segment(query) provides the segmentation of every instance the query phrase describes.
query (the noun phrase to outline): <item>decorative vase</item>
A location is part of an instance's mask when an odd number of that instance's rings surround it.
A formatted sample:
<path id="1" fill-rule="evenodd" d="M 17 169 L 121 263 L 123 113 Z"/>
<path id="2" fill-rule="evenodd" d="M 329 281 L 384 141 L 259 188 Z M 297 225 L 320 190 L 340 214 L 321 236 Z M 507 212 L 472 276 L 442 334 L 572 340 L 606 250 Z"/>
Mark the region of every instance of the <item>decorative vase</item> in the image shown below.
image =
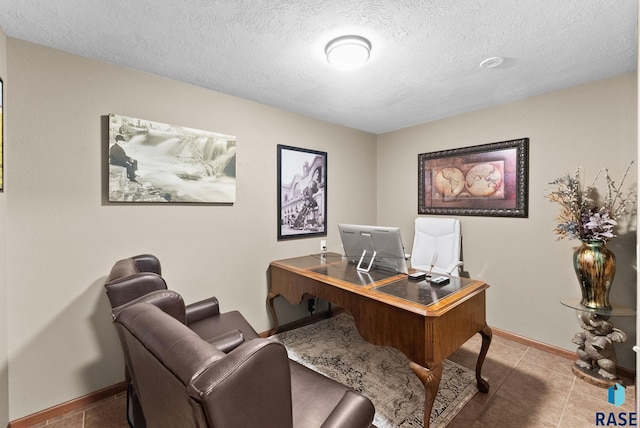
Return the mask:
<path id="1" fill-rule="evenodd" d="M 616 267 L 615 254 L 607 248 L 605 241 L 583 241 L 581 246 L 574 251 L 573 258 L 573 262 L 576 275 L 580 284 L 582 296 L 581 305 L 594 309 L 612 309 L 609 300 L 609 292 L 615 275 Z"/>

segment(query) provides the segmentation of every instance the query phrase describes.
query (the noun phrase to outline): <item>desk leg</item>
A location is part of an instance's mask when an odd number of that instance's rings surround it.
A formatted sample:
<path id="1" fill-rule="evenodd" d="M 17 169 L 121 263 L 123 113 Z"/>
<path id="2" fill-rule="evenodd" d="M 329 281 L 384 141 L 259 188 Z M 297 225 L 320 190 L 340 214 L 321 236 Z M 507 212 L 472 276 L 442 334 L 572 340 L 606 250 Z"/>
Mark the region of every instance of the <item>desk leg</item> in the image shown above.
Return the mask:
<path id="1" fill-rule="evenodd" d="M 442 363 L 431 369 L 429 369 L 411 361 L 410 363 L 410 367 L 423 384 L 425 391 L 425 407 L 423 419 L 424 428 L 429 428 L 431 411 L 437 394 L 442 375 L 443 369 Z"/>
<path id="2" fill-rule="evenodd" d="M 482 378 L 481 373 L 482 367 L 492 339 L 492 331 L 486 324 L 479 332 L 482 337 L 482 345 L 481 349 L 476 366 L 476 377 L 478 390 L 483 393 L 487 393 L 489 390 L 489 384 L 486 380 Z"/>
<path id="3" fill-rule="evenodd" d="M 274 299 L 279 295 L 272 293 L 270 290 L 268 293 L 267 302 L 269 309 L 274 321 L 274 331 L 273 329 L 274 334 L 278 333 L 279 327 L 278 319 L 277 316 L 274 305 Z"/>

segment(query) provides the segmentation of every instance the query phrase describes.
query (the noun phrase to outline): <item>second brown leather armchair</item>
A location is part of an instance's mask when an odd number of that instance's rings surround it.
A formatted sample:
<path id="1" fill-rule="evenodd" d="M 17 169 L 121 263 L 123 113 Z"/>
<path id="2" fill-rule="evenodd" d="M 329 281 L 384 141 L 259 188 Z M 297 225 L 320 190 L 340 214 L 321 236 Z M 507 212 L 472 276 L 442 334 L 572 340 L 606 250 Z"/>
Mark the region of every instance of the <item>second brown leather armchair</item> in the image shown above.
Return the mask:
<path id="1" fill-rule="evenodd" d="M 226 354 L 204 341 L 184 325 L 154 305 L 143 302 L 130 305 L 116 312 L 115 323 L 149 427 L 185 427 L 240 428 L 249 427 L 272 428 L 367 428 L 371 426 L 375 411 L 370 400 L 349 388 L 288 359 L 285 347 L 279 342 L 267 339 L 256 339 L 248 341 Z"/>
<path id="2" fill-rule="evenodd" d="M 120 260 L 114 264 L 104 285 L 112 308 L 112 314 L 134 302 L 146 301 L 160 306 L 178 320 L 187 326 L 205 340 L 211 343 L 225 353 L 246 340 L 251 340 L 259 336 L 238 310 L 221 313 L 218 298 L 212 297 L 186 306 L 179 294 L 168 289 L 166 282 L 161 275 L 160 261 L 154 255 L 144 254 Z M 125 379 L 127 383 L 127 416 L 130 426 L 137 428 L 147 427 L 144 415 L 137 397 L 137 393 L 130 379 L 129 367 L 125 364 Z"/>

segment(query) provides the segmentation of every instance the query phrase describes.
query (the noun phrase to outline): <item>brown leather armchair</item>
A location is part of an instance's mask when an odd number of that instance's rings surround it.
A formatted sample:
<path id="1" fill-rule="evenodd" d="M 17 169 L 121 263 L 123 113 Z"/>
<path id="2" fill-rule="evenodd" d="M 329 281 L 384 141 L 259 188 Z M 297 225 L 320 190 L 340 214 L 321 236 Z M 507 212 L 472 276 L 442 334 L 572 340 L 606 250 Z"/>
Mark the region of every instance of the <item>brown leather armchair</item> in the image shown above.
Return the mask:
<path id="1" fill-rule="evenodd" d="M 167 283 L 161 275 L 161 267 L 159 259 L 153 255 L 143 254 L 120 260 L 114 264 L 106 281 L 105 287 L 112 309 L 122 305 L 154 291 L 167 290 Z M 185 306 L 185 322 L 188 326 L 205 340 L 213 338 L 223 333 L 237 329 L 241 331 L 247 341 L 259 336 L 238 310 L 221 313 L 219 302 L 215 296 L 204 300 L 190 304 Z"/>
<path id="2" fill-rule="evenodd" d="M 154 427 L 201 427 L 224 428 L 247 427 L 276 428 L 367 428 L 371 426 L 375 410 L 370 400 L 347 387 L 288 359 L 286 349 L 281 343 L 268 339 L 255 339 L 247 341 L 226 354 L 205 341 L 183 324 L 159 308 L 146 302 L 136 302 L 115 310 L 114 321 L 148 425 Z"/>
<path id="3" fill-rule="evenodd" d="M 166 282 L 161 275 L 161 265 L 157 257 L 149 254 L 144 254 L 120 260 L 114 264 L 104 285 L 113 313 L 133 302 L 146 301 L 161 307 L 200 336 L 223 352 L 227 352 L 246 340 L 251 340 L 259 336 L 239 311 L 221 312 L 217 297 L 212 297 L 186 306 L 180 294 L 168 289 Z M 127 418 L 130 426 L 137 428 L 145 428 L 146 424 L 144 415 L 137 398 L 137 394 L 131 380 L 129 369 L 125 364 L 125 379 L 127 383 Z"/>

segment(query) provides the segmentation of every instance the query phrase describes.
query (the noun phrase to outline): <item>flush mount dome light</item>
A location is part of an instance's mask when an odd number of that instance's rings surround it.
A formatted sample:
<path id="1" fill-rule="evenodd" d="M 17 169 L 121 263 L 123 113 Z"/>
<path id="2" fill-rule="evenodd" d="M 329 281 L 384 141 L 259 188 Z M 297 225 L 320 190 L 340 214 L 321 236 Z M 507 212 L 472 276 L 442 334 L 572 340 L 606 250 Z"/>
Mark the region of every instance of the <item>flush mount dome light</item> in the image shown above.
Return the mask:
<path id="1" fill-rule="evenodd" d="M 363 65 L 368 61 L 370 54 L 371 44 L 366 38 L 359 36 L 341 36 L 331 41 L 326 45 L 325 52 L 328 62 L 335 67 L 342 69 L 353 69 Z"/>

